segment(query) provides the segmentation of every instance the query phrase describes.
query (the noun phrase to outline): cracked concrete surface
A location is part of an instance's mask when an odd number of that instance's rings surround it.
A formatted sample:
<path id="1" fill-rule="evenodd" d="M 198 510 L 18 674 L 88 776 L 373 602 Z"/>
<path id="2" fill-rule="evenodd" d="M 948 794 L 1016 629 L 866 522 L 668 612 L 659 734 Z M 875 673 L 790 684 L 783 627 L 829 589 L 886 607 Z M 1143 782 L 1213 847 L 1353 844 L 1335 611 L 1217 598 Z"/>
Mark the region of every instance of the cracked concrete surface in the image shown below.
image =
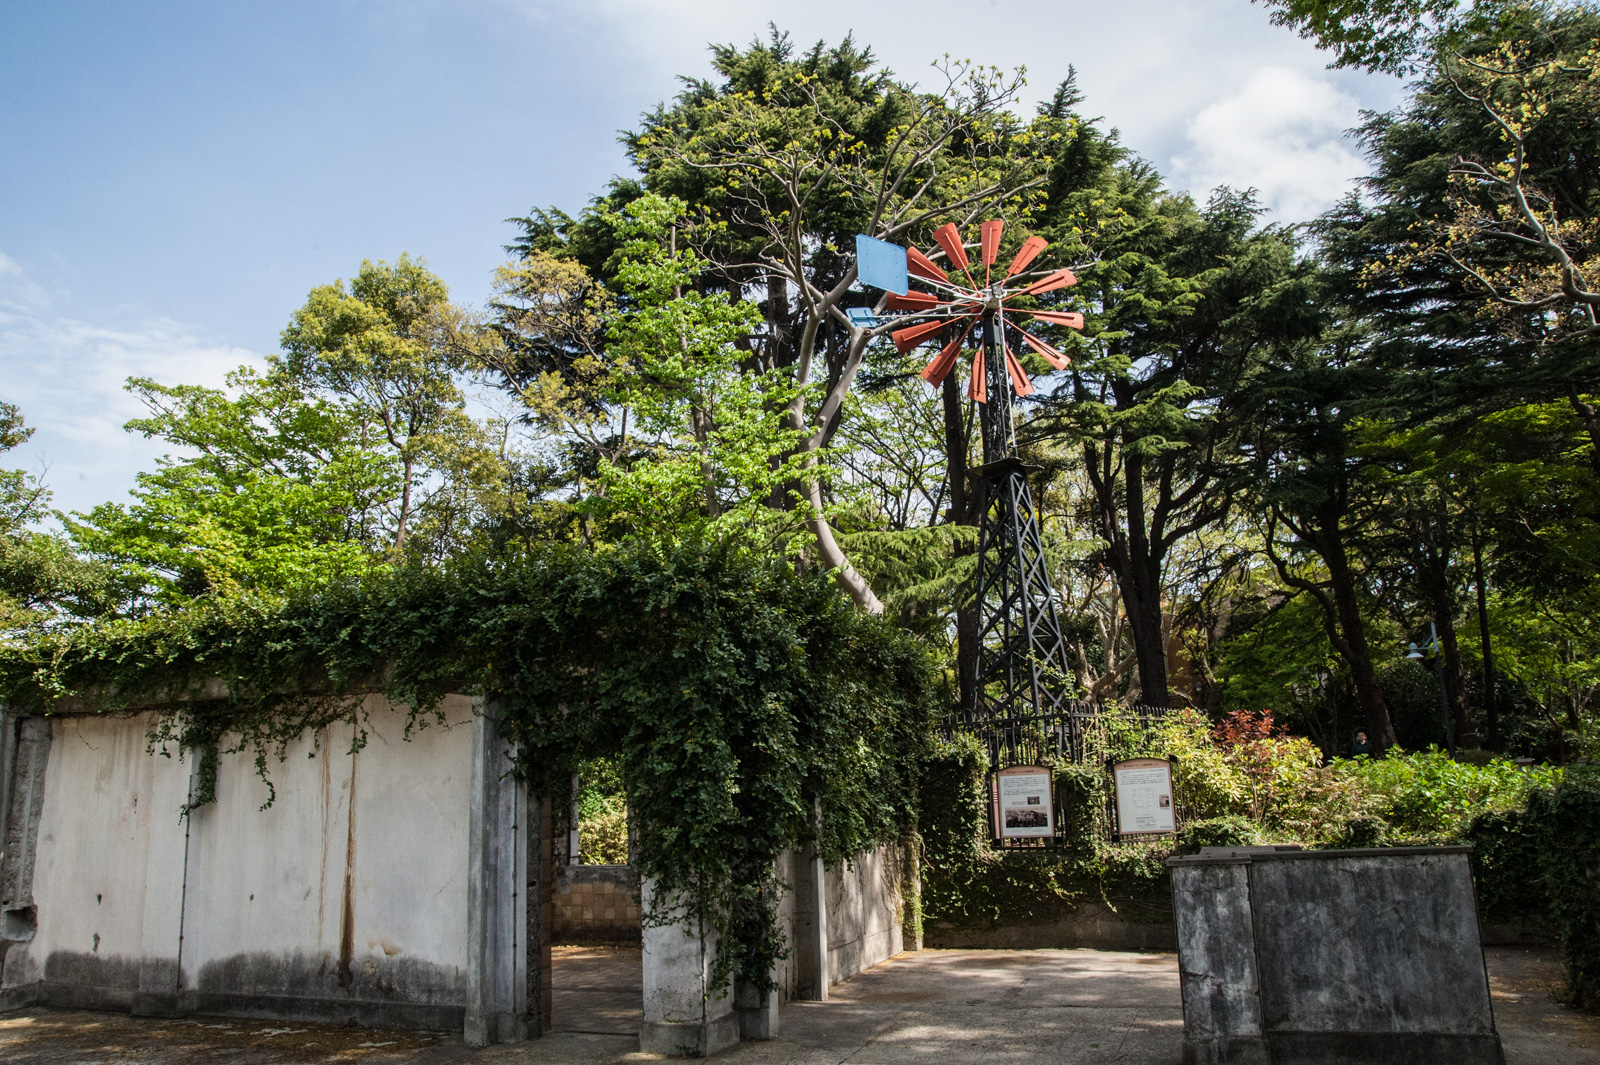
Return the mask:
<path id="1" fill-rule="evenodd" d="M 716 1058 L 727 1065 L 1074 1065 L 1078 1063 L 1178 1063 L 1182 1024 L 1175 955 L 1067 950 L 1008 951 L 930 950 L 898 956 L 832 989 L 829 1003 L 794 1002 L 783 1009 L 781 1038 L 767 1043 L 745 1043 Z M 367 1065 L 435 1065 L 464 1060 L 476 1065 L 578 1065 L 655 1060 L 637 1052 L 634 1036 L 615 1033 L 632 1019 L 621 1016 L 637 972 L 626 952 L 611 951 L 586 963 L 579 952 L 556 970 L 557 1032 L 527 1044 L 473 1051 L 451 1036 L 270 1022 L 201 1019 L 158 1021 L 111 1014 L 28 1008 L 0 1015 L 0 1061 L 48 1065 L 206 1065 L 224 1062 L 246 1065 L 290 1065 L 358 1062 Z M 1600 1065 L 1600 1019 L 1564 1009 L 1551 996 L 1560 981 L 1559 957 L 1550 949 L 1491 948 L 1488 953 L 1494 1008 L 1510 1065 Z"/>

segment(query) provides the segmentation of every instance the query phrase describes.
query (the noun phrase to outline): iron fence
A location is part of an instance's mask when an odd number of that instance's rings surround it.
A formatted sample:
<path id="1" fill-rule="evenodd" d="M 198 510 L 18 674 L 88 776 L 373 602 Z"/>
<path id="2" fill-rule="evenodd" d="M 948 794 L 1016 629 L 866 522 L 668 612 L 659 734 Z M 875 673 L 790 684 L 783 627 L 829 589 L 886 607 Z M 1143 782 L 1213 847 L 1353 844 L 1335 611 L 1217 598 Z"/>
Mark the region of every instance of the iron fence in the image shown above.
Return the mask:
<path id="1" fill-rule="evenodd" d="M 976 737 L 987 748 L 991 782 L 998 771 L 1013 766 L 1067 764 L 1097 764 L 1118 741 L 1115 731 L 1143 732 L 1160 723 L 1171 711 L 1166 707 L 1144 704 L 1110 706 L 1093 700 L 1064 700 L 1060 711 L 1005 717 L 954 716 L 946 720 L 940 732 L 947 741 L 964 734 Z M 993 844 L 1008 851 L 1060 847 L 1067 843 L 1067 818 L 1062 815 L 1058 797 L 1053 836 L 1005 839 L 993 832 Z M 1111 810 L 1095 818 L 1095 834 L 1105 838 L 1110 832 Z M 1099 746 L 1090 740 L 1096 729 L 1101 733 Z"/>

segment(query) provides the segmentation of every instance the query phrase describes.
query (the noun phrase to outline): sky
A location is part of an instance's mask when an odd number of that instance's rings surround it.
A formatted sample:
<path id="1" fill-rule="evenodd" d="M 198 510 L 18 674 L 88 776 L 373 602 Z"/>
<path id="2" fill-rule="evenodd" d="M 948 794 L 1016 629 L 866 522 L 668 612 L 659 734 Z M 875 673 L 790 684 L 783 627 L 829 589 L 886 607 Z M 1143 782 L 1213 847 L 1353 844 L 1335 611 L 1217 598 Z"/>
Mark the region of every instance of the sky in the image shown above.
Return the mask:
<path id="1" fill-rule="evenodd" d="M 122 498 L 167 447 L 122 430 L 143 409 L 121 387 L 129 376 L 221 387 L 229 370 L 276 351 L 279 332 L 312 287 L 354 274 L 362 260 L 423 256 L 460 302 L 481 303 L 514 229 L 503 220 L 551 204 L 575 212 L 627 165 L 616 135 L 679 90 L 679 76 L 710 77 L 708 42 L 746 44 L 774 23 L 803 45 L 852 33 L 903 80 L 933 85 L 932 63 L 943 56 L 1027 71 L 1028 111 L 1076 66 L 1086 114 L 1100 116 L 1176 187 L 1203 196 L 1218 184 L 1257 188 L 1274 221 L 1303 221 L 1331 205 L 1367 167 L 1348 131 L 1364 110 L 1388 110 L 1401 102 L 1404 87 L 1393 78 L 1325 69 L 1327 57 L 1246 0 L 927 0 L 914 4 L 853 0 L 283 0 L 254 4 L 191 0 L 10 0 L 0 7 L 0 399 L 20 405 L 35 437 L 0 461 L 40 473 L 65 511 Z"/>

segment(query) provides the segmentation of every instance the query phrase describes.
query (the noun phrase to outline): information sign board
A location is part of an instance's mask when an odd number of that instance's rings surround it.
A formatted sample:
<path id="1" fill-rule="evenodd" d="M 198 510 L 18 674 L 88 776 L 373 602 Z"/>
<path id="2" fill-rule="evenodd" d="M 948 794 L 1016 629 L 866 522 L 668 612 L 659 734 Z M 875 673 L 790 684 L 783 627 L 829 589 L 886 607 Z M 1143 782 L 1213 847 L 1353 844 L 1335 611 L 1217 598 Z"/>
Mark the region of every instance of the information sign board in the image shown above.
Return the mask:
<path id="1" fill-rule="evenodd" d="M 1122 835 L 1173 833 L 1176 829 L 1173 797 L 1171 763 L 1165 759 L 1139 758 L 1116 763 L 1112 766 L 1116 801 L 1117 830 Z"/>
<path id="2" fill-rule="evenodd" d="M 1049 768 L 1041 766 L 1017 766 L 999 770 L 992 783 L 993 811 L 997 837 L 1002 839 L 1051 837 L 1054 833 L 1052 778 Z"/>

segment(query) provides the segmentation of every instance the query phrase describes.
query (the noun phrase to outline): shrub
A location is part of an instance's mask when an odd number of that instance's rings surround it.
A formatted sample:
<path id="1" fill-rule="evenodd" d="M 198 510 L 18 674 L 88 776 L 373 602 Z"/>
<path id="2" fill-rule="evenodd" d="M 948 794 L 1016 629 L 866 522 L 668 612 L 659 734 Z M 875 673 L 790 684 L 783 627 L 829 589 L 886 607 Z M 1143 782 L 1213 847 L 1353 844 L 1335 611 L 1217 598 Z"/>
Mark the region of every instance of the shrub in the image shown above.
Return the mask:
<path id="1" fill-rule="evenodd" d="M 1383 820 L 1376 817 L 1363 815 L 1354 817 L 1343 823 L 1329 841 L 1333 846 L 1343 848 L 1371 848 L 1384 846 L 1388 837 L 1387 826 Z"/>
<path id="2" fill-rule="evenodd" d="M 1463 836 L 1464 841 L 1473 847 L 1472 862 L 1480 919 L 1495 922 L 1543 921 L 1548 915 L 1549 897 L 1541 865 L 1543 842 L 1543 824 L 1532 811 L 1524 810 L 1487 811 L 1472 818 Z"/>
<path id="3" fill-rule="evenodd" d="M 1566 996 L 1568 1003 L 1591 1012 L 1600 1012 L 1600 771 L 1590 766 L 1572 767 L 1553 793 L 1535 793 L 1528 812 L 1543 825 L 1545 845 L 1541 864 L 1549 894 L 1549 916 L 1561 943 L 1566 974 Z"/>
<path id="4" fill-rule="evenodd" d="M 1105 822 L 1104 808 L 1106 799 L 1105 773 L 1083 766 L 1069 764 L 1056 768 L 1055 773 L 1058 821 L 1067 847 L 1076 852 L 1091 852 Z"/>
<path id="5" fill-rule="evenodd" d="M 1522 768 L 1504 760 L 1481 766 L 1456 763 L 1444 752 L 1432 747 L 1427 751 L 1406 754 L 1392 753 L 1383 759 L 1359 758 L 1335 762 L 1338 772 L 1353 783 L 1372 805 L 1369 812 L 1385 821 L 1390 839 L 1424 843 L 1443 842 L 1461 837 L 1472 817 L 1484 811 L 1516 809 L 1526 804 L 1530 792 L 1553 784 L 1559 772 L 1551 767 Z"/>
<path id="6" fill-rule="evenodd" d="M 1191 822 L 1180 827 L 1176 835 L 1175 852 L 1179 854 L 1198 854 L 1202 847 L 1215 846 L 1249 846 L 1259 843 L 1259 833 L 1257 824 L 1246 817 L 1234 815 Z"/>

